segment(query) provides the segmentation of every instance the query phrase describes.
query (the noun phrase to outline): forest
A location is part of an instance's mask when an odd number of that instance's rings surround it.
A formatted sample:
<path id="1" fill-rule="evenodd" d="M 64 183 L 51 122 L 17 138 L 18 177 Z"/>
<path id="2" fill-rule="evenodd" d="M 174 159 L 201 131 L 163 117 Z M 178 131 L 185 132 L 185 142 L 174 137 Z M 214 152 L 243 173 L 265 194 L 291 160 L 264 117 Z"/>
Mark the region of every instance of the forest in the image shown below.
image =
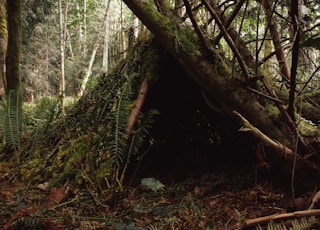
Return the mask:
<path id="1" fill-rule="evenodd" d="M 142 0 L 0 0 L 0 229 L 104 229 L 127 230 L 184 229 L 190 230 L 255 229 L 320 229 L 320 29 L 320 2 L 305 0 Z"/>

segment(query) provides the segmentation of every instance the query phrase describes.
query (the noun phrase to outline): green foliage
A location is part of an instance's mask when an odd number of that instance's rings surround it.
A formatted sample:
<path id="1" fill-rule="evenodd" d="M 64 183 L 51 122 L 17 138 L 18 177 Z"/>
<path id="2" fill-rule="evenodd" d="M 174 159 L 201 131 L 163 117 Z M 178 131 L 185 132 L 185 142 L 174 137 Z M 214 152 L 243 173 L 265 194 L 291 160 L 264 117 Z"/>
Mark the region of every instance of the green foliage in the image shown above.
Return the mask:
<path id="1" fill-rule="evenodd" d="M 27 103 L 24 105 L 25 117 L 26 126 L 31 129 L 43 125 L 51 114 L 56 114 L 58 113 L 56 109 L 57 99 L 48 97 L 43 97 L 31 103 Z"/>
<path id="2" fill-rule="evenodd" d="M 130 99 L 132 96 L 132 90 L 127 81 L 123 86 L 118 92 L 114 107 L 110 112 L 107 119 L 109 120 L 110 128 L 113 132 L 114 135 L 109 136 L 109 141 L 108 151 L 110 151 L 111 157 L 112 162 L 118 167 L 124 162 L 124 157 L 126 149 L 125 150 L 126 144 L 126 126 L 127 126 L 130 113 L 130 109 L 129 111 L 131 101 Z"/>
<path id="3" fill-rule="evenodd" d="M 56 105 L 58 101 L 44 98 L 37 103 L 37 107 L 32 107 L 32 113 L 28 112 L 28 120 L 30 126 L 41 123 L 42 127 L 46 127 L 45 132 L 32 132 L 36 135 L 32 140 L 41 140 L 36 144 L 32 143 L 33 147 L 23 150 L 24 156 L 33 158 L 26 160 L 32 164 L 24 164 L 21 168 L 25 181 L 36 180 L 32 183 L 48 182 L 52 185 L 57 185 L 71 180 L 78 185 L 88 186 L 93 190 L 102 190 L 107 187 L 118 191 L 123 189 L 128 181 L 126 176 L 129 166 L 133 161 L 139 164 L 144 155 L 153 143 L 148 131 L 151 127 L 158 112 L 154 110 L 141 111 L 132 129 L 128 131 L 128 123 L 131 114 L 136 105 L 136 100 L 139 94 L 141 83 L 145 76 L 149 78 L 156 73 L 146 73 L 150 70 L 144 66 L 144 58 L 153 59 L 158 57 L 155 55 L 143 55 L 141 59 L 136 59 L 137 55 L 132 55 L 126 63 L 121 63 L 119 68 L 107 75 L 103 74 L 98 79 L 95 87 L 87 91 L 67 113 L 63 119 L 57 119 L 60 109 Z M 134 52 L 142 52 L 150 49 L 148 45 L 144 45 L 142 50 L 137 50 Z M 37 121 L 36 117 L 40 117 Z"/>
<path id="4" fill-rule="evenodd" d="M 136 94 L 138 92 L 133 88 L 136 87 L 135 79 L 139 76 L 137 73 L 133 72 L 126 82 L 117 91 L 111 107 L 111 110 L 106 117 L 108 125 L 109 134 L 106 139 L 107 140 L 106 151 L 110 157 L 112 168 L 110 178 L 113 181 L 118 181 L 119 187 L 122 187 L 125 174 L 132 157 L 141 155 L 141 150 L 145 142 L 148 138 L 148 130 L 152 125 L 154 116 L 155 116 L 159 113 L 155 110 L 151 110 L 140 116 L 138 122 L 139 124 L 131 134 L 127 133 L 127 128 L 131 111 L 134 106 Z"/>
<path id="5" fill-rule="evenodd" d="M 11 90 L 8 94 L 6 101 L 4 103 L 3 111 L 1 115 L 1 117 L 4 123 L 3 126 L 3 133 L 6 145 L 6 147 L 10 150 L 17 151 L 20 145 L 21 132 L 22 126 L 22 101 L 21 97 L 20 90 Z"/>
<path id="6" fill-rule="evenodd" d="M 23 120 L 24 128 L 23 133 L 26 138 L 35 137 L 33 140 L 32 146 L 36 147 L 38 143 L 41 143 L 46 136 L 48 131 L 51 127 L 61 116 L 61 102 L 60 104 L 61 97 L 56 98 L 54 97 L 42 97 L 30 103 L 24 103 L 23 107 L 24 115 Z M 65 109 L 68 111 L 75 104 L 75 99 L 66 96 L 65 101 Z M 33 153 L 31 154 L 38 157 L 38 155 Z M 33 152 L 37 152 L 36 148 Z M 22 157 L 25 155 L 22 153 Z"/>

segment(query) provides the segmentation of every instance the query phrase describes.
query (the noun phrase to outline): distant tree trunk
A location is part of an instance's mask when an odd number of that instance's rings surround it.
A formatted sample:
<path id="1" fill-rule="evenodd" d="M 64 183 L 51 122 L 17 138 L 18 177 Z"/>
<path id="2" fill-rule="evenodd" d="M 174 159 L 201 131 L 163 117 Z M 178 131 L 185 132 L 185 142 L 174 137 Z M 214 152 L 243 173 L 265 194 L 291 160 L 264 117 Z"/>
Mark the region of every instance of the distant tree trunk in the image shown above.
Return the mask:
<path id="1" fill-rule="evenodd" d="M 7 82 L 6 91 L 8 93 L 12 90 L 17 90 L 20 86 L 20 61 L 21 39 L 21 0 L 16 0 L 14 1 L 7 1 L 8 25 L 8 45 L 6 63 L 6 78 Z"/>
<path id="2" fill-rule="evenodd" d="M 68 5 L 68 1 L 65 2 L 65 11 L 63 12 L 62 6 L 62 2 L 63 1 L 59 0 L 59 23 L 60 43 L 60 86 L 61 102 L 61 106 L 62 114 L 64 114 L 64 110 L 65 90 L 65 43 L 66 33 L 67 17 Z"/>
<path id="3" fill-rule="evenodd" d="M 86 85 L 90 77 L 92 71 L 92 67 L 94 63 L 95 57 L 101 41 L 105 34 L 104 34 L 108 16 L 109 5 L 108 4 L 105 10 L 106 10 L 106 12 L 104 16 L 102 27 L 100 30 L 93 48 L 90 60 L 89 59 L 88 67 L 87 67 L 85 75 L 83 79 L 79 90 L 77 94 L 77 97 L 81 97 L 85 91 Z"/>
<path id="4" fill-rule="evenodd" d="M 183 6 L 184 8 L 183 0 L 175 0 L 175 6 L 174 11 L 175 15 L 179 16 L 177 17 L 182 17 L 184 13 L 184 11 Z"/>
<path id="5" fill-rule="evenodd" d="M 81 56 L 84 57 L 86 56 L 86 51 L 87 47 L 86 40 L 86 23 L 87 5 L 87 0 L 84 0 L 83 3 L 83 9 L 80 8 L 80 3 L 76 3 L 76 8 L 78 12 L 77 14 L 77 18 L 82 22 L 80 23 L 79 24 L 78 32 L 79 46 L 80 46 L 79 51 L 81 52 Z M 83 13 L 80 12 L 84 11 L 83 12 Z"/>
<path id="6" fill-rule="evenodd" d="M 290 82 L 290 89 L 288 105 L 288 112 L 292 120 L 295 121 L 295 109 L 294 105 L 295 103 L 296 83 L 296 79 L 298 64 L 299 56 L 300 48 L 299 50 L 300 36 L 299 13 L 298 8 L 299 4 L 298 0 L 292 0 L 291 3 L 291 7 L 290 11 L 291 15 L 291 19 L 293 30 L 292 41 L 293 45 L 292 50 L 292 55 Z"/>
<path id="7" fill-rule="evenodd" d="M 275 49 L 277 59 L 280 67 L 280 71 L 284 80 L 288 82 L 289 82 L 290 76 L 290 71 L 288 66 L 287 63 L 283 47 L 282 47 L 280 34 L 277 28 L 276 22 L 274 18 L 273 12 L 273 8 L 270 4 L 270 1 L 266 0 L 262 0 L 260 1 L 263 7 L 266 14 L 267 19 L 269 23 L 269 30 Z"/>
<path id="8" fill-rule="evenodd" d="M 0 101 L 4 96 L 5 92 L 6 80 L 6 58 L 8 39 L 7 20 L 6 1 L 4 0 L 0 0 Z"/>
<path id="9" fill-rule="evenodd" d="M 103 27 L 99 33 L 95 43 L 93 49 L 86 71 L 85 75 L 81 83 L 80 89 L 79 90 L 77 94 L 77 97 L 81 97 L 85 91 L 86 85 L 91 75 L 92 71 L 92 67 L 94 63 L 95 57 L 101 41 L 102 37 L 103 37 L 104 27 Z"/>
<path id="10" fill-rule="evenodd" d="M 107 73 L 108 71 L 108 64 L 109 60 L 108 56 L 109 50 L 109 19 L 108 12 L 109 14 L 109 9 L 110 1 L 112 0 L 105 0 L 106 13 L 105 22 L 105 27 L 104 40 L 103 57 L 102 68 L 103 72 Z"/>
<path id="11" fill-rule="evenodd" d="M 137 40 L 139 32 L 139 20 L 133 13 L 132 16 L 132 21 L 131 19 L 132 23 L 131 26 L 129 30 L 128 47 L 129 49 L 132 48 Z"/>

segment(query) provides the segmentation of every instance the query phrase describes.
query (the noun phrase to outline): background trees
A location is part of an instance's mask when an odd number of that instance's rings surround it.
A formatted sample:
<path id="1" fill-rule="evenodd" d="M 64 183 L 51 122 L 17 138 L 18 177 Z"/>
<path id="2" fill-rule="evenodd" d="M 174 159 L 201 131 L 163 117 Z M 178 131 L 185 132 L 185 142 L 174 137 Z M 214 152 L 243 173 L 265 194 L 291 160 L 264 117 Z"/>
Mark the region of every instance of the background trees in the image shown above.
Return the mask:
<path id="1" fill-rule="evenodd" d="M 246 43 L 252 57 L 258 57 L 260 69 L 281 74 L 274 74 L 272 80 L 282 81 L 281 75 L 288 79 L 289 70 L 291 61 L 289 45 L 290 37 L 292 37 L 289 14 L 290 5 L 285 3 L 262 1 L 262 5 L 252 1 L 240 1 L 237 5 L 232 1 L 215 1 L 216 10 L 220 9 L 227 24 L 231 24 L 230 30 L 238 31 L 238 38 Z M 110 24 L 109 60 L 111 69 L 119 58 L 124 57 L 129 41 L 130 28 L 136 27 L 131 19 L 131 14 L 121 1 L 110 1 L 109 3 L 101 1 L 69 1 L 66 40 L 66 89 L 67 95 L 75 95 L 80 86 L 88 64 L 104 19 L 106 4 L 111 4 L 112 11 L 107 14 Z M 23 37 L 22 77 L 25 82 L 26 93 L 37 96 L 55 94 L 59 84 L 57 76 L 59 69 L 57 34 L 58 7 L 57 2 L 43 1 L 23 1 L 26 10 L 23 13 L 24 30 Z M 305 77 L 305 83 L 308 79 L 307 73 L 313 69 L 314 73 L 309 83 L 304 85 L 298 81 L 298 86 L 304 87 L 304 89 L 317 87 L 317 67 L 316 58 L 318 50 L 313 36 L 317 35 L 317 15 L 315 11 L 308 9 L 317 9 L 317 3 L 299 4 L 301 31 L 301 44 L 302 48 L 300 54 L 299 77 Z M 204 8 L 202 1 L 192 1 L 190 5 L 196 22 L 206 37 L 212 38 L 220 33 L 217 22 L 210 15 L 209 9 Z M 97 52 L 93 67 L 93 73 L 97 73 L 101 70 L 103 49 L 101 45 Z M 227 57 L 233 60 L 231 53 L 232 49 L 226 45 L 226 41 L 219 35 L 215 42 L 219 47 L 224 49 Z M 170 6 L 183 12 L 182 20 L 186 20 L 187 15 L 184 8 L 179 4 Z M 275 53 L 268 53 L 269 41 L 273 41 Z M 279 68 L 276 60 L 282 63 Z"/>
<path id="2" fill-rule="evenodd" d="M 113 45 L 108 49 L 109 55 L 109 64 L 111 68 L 116 64 L 119 59 L 123 57 L 126 47 L 122 47 L 125 43 L 119 41 L 124 41 L 129 38 L 122 37 L 127 33 L 131 23 L 128 18 L 130 14 L 128 10 L 122 8 L 126 6 L 120 1 L 111 1 L 107 4 L 102 1 L 80 1 L 70 0 L 68 3 L 65 37 L 65 67 L 66 87 L 65 92 L 67 96 L 73 96 L 77 94 L 86 75 L 95 76 L 104 71 L 102 71 L 104 47 L 103 39 L 97 43 L 98 38 L 105 37 L 104 25 L 107 19 L 110 21 L 109 35 L 110 39 L 114 39 Z M 24 1 L 25 6 L 24 19 L 25 26 L 23 54 L 23 79 L 25 83 L 26 94 L 35 98 L 48 95 L 56 95 L 59 88 L 60 57 L 59 44 L 57 38 L 59 31 L 57 25 L 57 21 L 59 21 L 58 6 L 58 2 L 54 1 Z M 97 52 L 92 61 L 92 69 L 88 68 L 92 53 L 96 48 Z M 107 13 L 108 4 L 112 10 Z"/>

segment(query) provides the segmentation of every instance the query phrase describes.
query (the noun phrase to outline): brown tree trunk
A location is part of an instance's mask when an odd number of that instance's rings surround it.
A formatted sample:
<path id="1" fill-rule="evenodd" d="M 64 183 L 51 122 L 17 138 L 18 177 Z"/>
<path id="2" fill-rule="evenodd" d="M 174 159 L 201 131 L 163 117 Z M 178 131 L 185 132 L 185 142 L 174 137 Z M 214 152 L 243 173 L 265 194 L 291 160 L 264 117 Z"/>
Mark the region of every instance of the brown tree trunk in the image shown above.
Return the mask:
<path id="1" fill-rule="evenodd" d="M 263 7 L 267 17 L 269 29 L 275 49 L 277 59 L 280 67 L 280 71 L 284 80 L 288 82 L 289 82 L 290 76 L 290 71 L 286 61 L 286 56 L 285 58 L 284 50 L 281 44 L 281 41 L 280 34 L 278 31 L 275 20 L 273 16 L 273 10 L 270 4 L 270 1 L 266 0 L 262 0 L 261 3 Z"/>
<path id="2" fill-rule="evenodd" d="M 7 94 L 11 90 L 15 90 L 19 89 L 20 85 L 20 61 L 21 39 L 21 0 L 16 0 L 14 1 L 7 1 L 8 26 L 8 45 L 6 62 L 6 66 Z"/>
<path id="3" fill-rule="evenodd" d="M 8 40 L 7 21 L 6 2 L 5 0 L 1 0 L 0 3 L 0 99 L 4 97 L 5 92 L 6 80 L 6 57 Z"/>

